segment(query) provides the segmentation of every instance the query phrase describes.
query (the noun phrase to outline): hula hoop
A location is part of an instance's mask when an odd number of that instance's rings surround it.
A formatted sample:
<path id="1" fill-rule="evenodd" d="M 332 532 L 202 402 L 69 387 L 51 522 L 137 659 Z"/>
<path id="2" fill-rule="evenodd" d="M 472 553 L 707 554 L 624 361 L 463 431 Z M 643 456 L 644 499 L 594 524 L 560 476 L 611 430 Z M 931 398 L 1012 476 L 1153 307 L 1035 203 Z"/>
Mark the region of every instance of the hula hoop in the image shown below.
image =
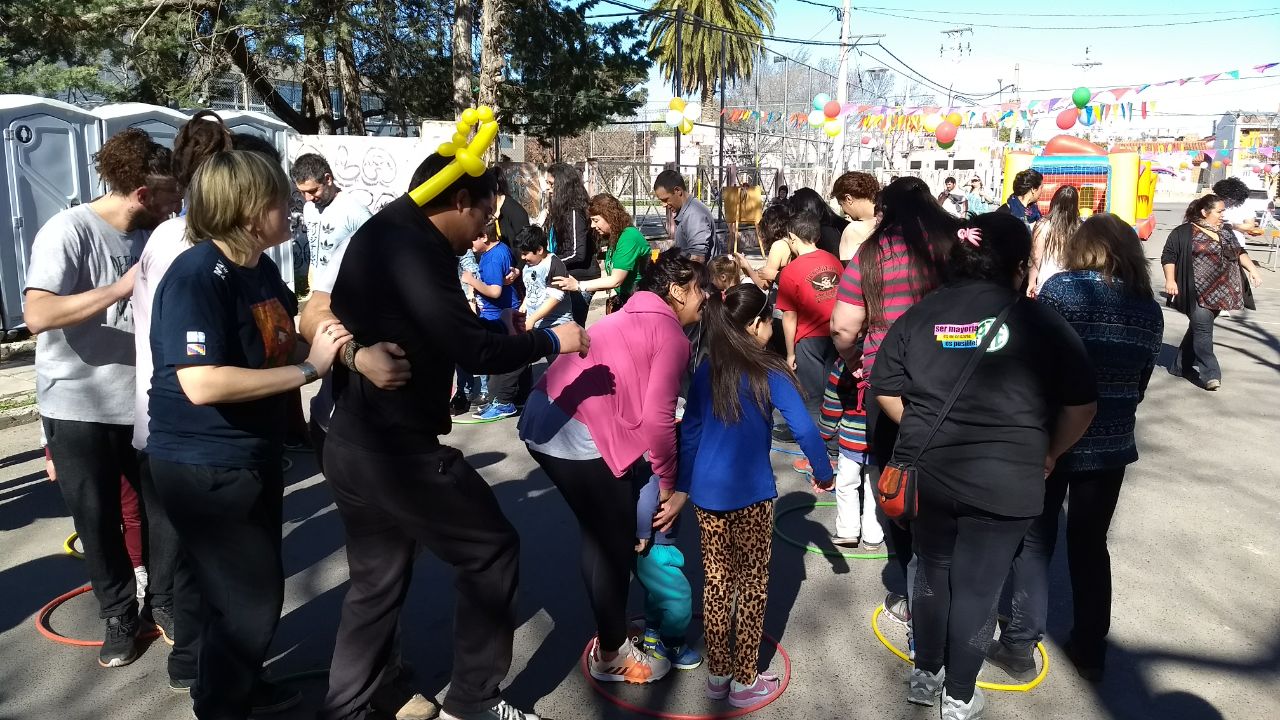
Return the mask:
<path id="1" fill-rule="evenodd" d="M 487 424 L 501 421 L 510 418 L 479 419 L 473 418 L 459 419 L 461 418 L 453 418 L 452 423 L 458 425 L 472 425 Z"/>
<path id="2" fill-rule="evenodd" d="M 791 676 L 791 663 L 789 655 L 776 639 L 762 631 L 762 639 L 772 645 L 783 660 L 784 670 L 778 689 L 766 700 L 758 704 L 745 708 L 734 708 L 717 713 L 699 714 L 684 714 L 660 711 L 633 704 L 606 691 L 603 685 L 590 674 L 589 667 L 590 651 L 595 638 L 588 641 L 579 663 L 580 669 L 587 682 L 596 692 L 612 704 L 626 711 L 649 717 L 659 718 L 663 720 L 719 720 L 741 717 L 762 709 L 776 701 L 787 689 Z M 696 617 L 701 617 L 701 613 L 695 613 Z"/>
<path id="3" fill-rule="evenodd" d="M 84 558 L 83 554 L 75 548 L 75 543 L 78 539 L 78 532 L 72 532 L 64 542 L 62 547 L 65 554 L 75 558 L 83 560 Z"/>
<path id="4" fill-rule="evenodd" d="M 777 522 L 782 516 L 794 512 L 819 507 L 834 507 L 837 503 L 830 501 L 816 501 L 812 505 L 802 504 L 776 511 L 773 526 L 774 535 L 784 542 L 802 549 L 807 552 L 830 557 L 841 557 L 850 559 L 869 560 L 886 559 L 894 554 L 888 552 L 876 553 L 850 553 L 827 550 L 793 539 L 782 532 Z"/>
<path id="5" fill-rule="evenodd" d="M 103 645 L 103 640 L 85 640 L 63 636 L 52 629 L 48 624 L 49 616 L 61 605 L 72 598 L 90 591 L 91 585 L 85 586 L 72 590 L 55 598 L 41 608 L 35 616 L 35 627 L 41 635 L 54 642 L 79 647 L 99 647 Z M 139 640 L 150 640 L 160 637 L 161 633 L 157 627 L 153 626 L 149 631 L 140 631 L 138 636 Z"/>
<path id="6" fill-rule="evenodd" d="M 1009 692 L 1028 692 L 1042 683 L 1047 676 L 1050 668 L 1050 658 L 1042 642 L 1035 645 L 1042 659 L 1042 666 L 1036 677 L 1026 683 L 1016 684 L 1007 684 L 979 681 L 975 684 L 981 688 L 994 691 Z M 878 625 L 878 618 L 885 611 L 884 604 L 879 604 L 871 616 L 871 627 L 878 640 L 895 655 L 908 664 L 913 663 L 908 654 L 893 645 L 881 632 Z"/>
<path id="7" fill-rule="evenodd" d="M 800 451 L 797 451 L 784 448 L 774 447 L 770 447 L 771 451 L 793 456 L 804 457 L 804 453 Z"/>

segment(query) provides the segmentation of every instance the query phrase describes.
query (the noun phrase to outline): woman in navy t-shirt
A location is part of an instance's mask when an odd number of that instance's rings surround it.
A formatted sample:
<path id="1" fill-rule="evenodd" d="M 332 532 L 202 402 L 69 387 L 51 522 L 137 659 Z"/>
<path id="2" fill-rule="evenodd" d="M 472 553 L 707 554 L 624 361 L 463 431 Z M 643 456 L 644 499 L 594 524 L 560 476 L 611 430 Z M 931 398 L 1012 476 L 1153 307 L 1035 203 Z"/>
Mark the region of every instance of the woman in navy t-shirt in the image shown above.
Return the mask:
<path id="1" fill-rule="evenodd" d="M 196 717 L 248 717 L 251 704 L 260 704 L 263 687 L 258 675 L 282 608 L 281 515 L 283 491 L 282 455 L 289 392 L 327 373 L 349 334 L 337 323 L 320 328 L 304 362 L 294 323 L 297 303 L 264 250 L 289 239 L 287 200 L 291 186 L 277 163 L 255 152 L 227 151 L 211 156 L 195 174 L 188 195 L 187 233 L 194 246 L 176 259 L 159 286 L 153 305 L 151 347 L 155 367 L 150 398 L 150 435 L 147 449 L 157 490 L 183 547 L 175 590 L 176 624 L 186 632 L 199 631 L 199 662 L 191 690 Z"/>

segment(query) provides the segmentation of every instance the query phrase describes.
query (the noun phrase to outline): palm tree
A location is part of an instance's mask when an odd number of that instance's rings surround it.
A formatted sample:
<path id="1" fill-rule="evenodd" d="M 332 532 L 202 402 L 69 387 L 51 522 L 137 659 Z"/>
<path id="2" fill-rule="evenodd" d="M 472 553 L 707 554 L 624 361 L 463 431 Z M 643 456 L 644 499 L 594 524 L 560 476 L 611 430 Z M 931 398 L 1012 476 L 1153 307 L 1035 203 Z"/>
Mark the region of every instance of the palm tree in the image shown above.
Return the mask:
<path id="1" fill-rule="evenodd" d="M 653 11 L 661 14 L 652 19 L 649 53 L 657 61 L 666 80 L 674 82 L 678 39 L 683 39 L 680 94 L 697 93 L 705 108 L 710 106 L 723 69 L 729 82 L 750 78 L 756 61 L 761 55 L 760 36 L 773 31 L 774 10 L 770 0 L 655 0 Z M 675 11 L 684 9 L 685 22 L 680 28 L 676 22 Z M 724 33 L 719 28 L 727 28 L 734 32 Z"/>

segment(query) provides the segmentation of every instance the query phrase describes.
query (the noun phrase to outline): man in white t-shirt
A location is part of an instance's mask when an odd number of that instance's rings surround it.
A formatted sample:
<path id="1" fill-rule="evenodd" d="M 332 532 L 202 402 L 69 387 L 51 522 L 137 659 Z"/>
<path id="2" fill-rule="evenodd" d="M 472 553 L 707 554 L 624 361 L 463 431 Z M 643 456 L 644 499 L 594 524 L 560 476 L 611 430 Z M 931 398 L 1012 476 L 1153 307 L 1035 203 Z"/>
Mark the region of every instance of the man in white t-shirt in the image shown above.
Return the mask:
<path id="1" fill-rule="evenodd" d="M 314 153 L 300 155 L 294 162 L 291 169 L 292 179 L 306 203 L 303 209 L 303 220 L 307 231 L 310 250 L 310 269 L 316 276 L 325 270 L 332 260 L 334 251 L 372 216 L 370 209 L 352 194 L 343 192 L 336 184 L 329 163 L 321 156 Z"/>

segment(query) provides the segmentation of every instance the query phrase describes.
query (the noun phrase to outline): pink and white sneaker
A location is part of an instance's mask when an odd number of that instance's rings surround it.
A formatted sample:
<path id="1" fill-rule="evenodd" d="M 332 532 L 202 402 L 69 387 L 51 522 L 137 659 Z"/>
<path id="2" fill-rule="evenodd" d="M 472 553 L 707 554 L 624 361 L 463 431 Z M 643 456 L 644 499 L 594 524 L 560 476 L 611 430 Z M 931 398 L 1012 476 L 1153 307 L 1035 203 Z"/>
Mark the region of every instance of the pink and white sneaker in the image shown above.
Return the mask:
<path id="1" fill-rule="evenodd" d="M 708 674 L 705 686 L 705 695 L 708 699 L 715 700 L 722 700 L 729 696 L 732 675 L 722 675 Z"/>
<path id="2" fill-rule="evenodd" d="M 777 692 L 780 686 L 780 681 L 776 675 L 768 672 L 764 672 L 757 675 L 753 684 L 746 686 L 733 681 L 728 696 L 729 705 L 739 708 L 752 707 L 768 700 Z"/>

